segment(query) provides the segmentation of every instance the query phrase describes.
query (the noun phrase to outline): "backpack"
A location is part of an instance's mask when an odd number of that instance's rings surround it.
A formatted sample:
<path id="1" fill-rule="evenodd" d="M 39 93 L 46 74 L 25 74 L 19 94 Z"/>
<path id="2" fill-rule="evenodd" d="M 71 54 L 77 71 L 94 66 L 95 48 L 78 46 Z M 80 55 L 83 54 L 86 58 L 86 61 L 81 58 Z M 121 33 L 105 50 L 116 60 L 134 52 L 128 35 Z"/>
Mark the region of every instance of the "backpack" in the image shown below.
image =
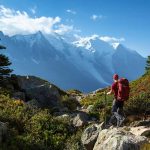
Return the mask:
<path id="1" fill-rule="evenodd" d="M 129 98 L 130 89 L 129 85 L 129 81 L 125 78 L 121 78 L 118 82 L 118 91 L 117 100 L 124 101 L 128 100 Z"/>

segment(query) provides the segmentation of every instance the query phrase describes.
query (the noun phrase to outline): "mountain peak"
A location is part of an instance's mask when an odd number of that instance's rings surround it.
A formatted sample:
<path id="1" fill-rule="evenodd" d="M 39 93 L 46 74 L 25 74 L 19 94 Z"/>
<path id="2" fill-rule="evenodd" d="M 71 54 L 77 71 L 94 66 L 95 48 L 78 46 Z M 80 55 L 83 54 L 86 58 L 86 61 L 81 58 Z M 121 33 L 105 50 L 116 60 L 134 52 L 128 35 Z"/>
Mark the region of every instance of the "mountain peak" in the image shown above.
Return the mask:
<path id="1" fill-rule="evenodd" d="M 43 33 L 40 31 L 39 31 L 35 33 L 36 36 L 41 37 L 43 36 Z"/>
<path id="2" fill-rule="evenodd" d="M 122 44 L 119 44 L 116 49 L 116 50 L 122 52 L 120 51 L 125 52 L 127 52 L 132 53 L 138 55 L 142 57 L 138 52 L 129 48 L 128 48 Z"/>
<path id="3" fill-rule="evenodd" d="M 117 49 L 121 49 L 124 48 L 122 49 L 126 48 L 124 45 L 119 43 L 117 47 L 115 48 Z"/>
<path id="4" fill-rule="evenodd" d="M 0 37 L 4 36 L 4 35 L 2 31 L 0 31 Z"/>

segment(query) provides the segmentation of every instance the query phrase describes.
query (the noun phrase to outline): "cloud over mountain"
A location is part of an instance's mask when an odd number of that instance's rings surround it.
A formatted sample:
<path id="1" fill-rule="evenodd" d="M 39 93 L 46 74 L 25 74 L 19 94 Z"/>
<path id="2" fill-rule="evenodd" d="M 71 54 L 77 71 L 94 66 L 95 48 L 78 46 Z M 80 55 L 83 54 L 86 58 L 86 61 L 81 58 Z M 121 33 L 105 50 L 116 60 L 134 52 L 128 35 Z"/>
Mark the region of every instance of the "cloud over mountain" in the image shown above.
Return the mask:
<path id="1" fill-rule="evenodd" d="M 2 5 L 0 5 L 0 29 L 6 34 L 11 36 L 13 35 L 20 34 L 24 35 L 25 34 L 30 34 L 35 33 L 39 31 L 41 31 L 48 34 L 52 32 L 56 32 L 57 33 L 62 34 L 66 32 L 69 32 L 73 30 L 73 26 L 71 25 L 65 25 L 61 23 L 61 19 L 59 16 L 53 17 L 47 17 L 43 16 L 39 17 L 34 17 L 36 18 L 29 16 L 29 14 L 27 12 L 23 11 L 22 12 L 18 10 L 17 11 L 13 9 L 7 8 Z M 34 13 L 35 13 L 35 9 L 30 10 Z"/>

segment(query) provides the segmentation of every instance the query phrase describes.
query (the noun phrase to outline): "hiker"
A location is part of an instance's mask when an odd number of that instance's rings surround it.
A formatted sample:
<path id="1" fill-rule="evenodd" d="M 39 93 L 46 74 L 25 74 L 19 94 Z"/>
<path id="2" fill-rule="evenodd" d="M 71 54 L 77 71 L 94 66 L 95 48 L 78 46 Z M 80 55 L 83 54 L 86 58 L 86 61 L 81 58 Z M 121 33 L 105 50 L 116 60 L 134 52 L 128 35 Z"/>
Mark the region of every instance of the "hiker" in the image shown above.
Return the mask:
<path id="1" fill-rule="evenodd" d="M 125 99 L 126 101 L 129 97 L 129 83 L 127 79 L 123 78 L 119 80 L 119 76 L 116 74 L 114 74 L 113 78 L 114 82 L 111 87 L 111 89 L 107 94 L 107 95 L 112 94 L 114 94 L 114 99 L 112 107 L 112 115 L 109 122 L 109 125 L 112 125 L 113 120 L 116 118 L 117 120 L 117 126 L 120 126 L 124 120 L 125 119 L 123 109 Z"/>

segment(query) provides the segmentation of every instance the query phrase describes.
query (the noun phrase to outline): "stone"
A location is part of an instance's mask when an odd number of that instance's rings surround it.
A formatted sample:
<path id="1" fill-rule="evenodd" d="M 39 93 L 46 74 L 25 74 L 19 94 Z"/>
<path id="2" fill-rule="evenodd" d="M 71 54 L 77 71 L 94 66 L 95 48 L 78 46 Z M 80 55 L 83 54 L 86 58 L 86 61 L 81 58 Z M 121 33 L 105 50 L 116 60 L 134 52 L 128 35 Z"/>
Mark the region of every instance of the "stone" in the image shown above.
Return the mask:
<path id="1" fill-rule="evenodd" d="M 143 136 L 135 135 L 129 132 L 130 131 L 125 131 L 120 128 L 119 129 L 115 128 L 111 128 L 109 129 L 105 129 L 101 131 L 100 132 L 96 142 L 94 146 L 93 150 L 125 150 L 141 150 L 141 146 L 142 147 L 146 144 L 148 144 L 148 140 L 147 138 Z"/>
<path id="2" fill-rule="evenodd" d="M 25 93 L 23 92 L 14 92 L 12 97 L 15 99 L 19 99 L 25 101 Z"/>
<path id="3" fill-rule="evenodd" d="M 149 120 L 145 120 L 135 121 L 132 123 L 131 122 L 131 126 L 136 127 L 141 126 L 145 126 L 150 127 L 150 118 Z"/>
<path id="4" fill-rule="evenodd" d="M 79 102 L 82 100 L 82 96 L 75 96 L 76 100 Z"/>
<path id="5" fill-rule="evenodd" d="M 76 113 L 74 118 L 73 119 L 73 125 L 76 127 L 83 127 L 83 126 L 88 124 L 89 118 L 87 114 L 83 112 L 78 112 L 80 113 Z"/>
<path id="6" fill-rule="evenodd" d="M 62 115 L 55 117 L 58 119 L 70 119 L 70 115 L 68 114 L 62 114 Z"/>
<path id="7" fill-rule="evenodd" d="M 89 105 L 87 108 L 87 113 L 92 112 L 94 106 L 93 105 Z"/>
<path id="8" fill-rule="evenodd" d="M 33 99 L 25 103 L 27 104 L 27 105 L 33 108 L 39 108 L 40 106 L 40 105 L 37 100 Z"/>
<path id="9" fill-rule="evenodd" d="M 26 97 L 28 101 L 33 99 L 36 100 L 40 107 L 48 107 L 52 108 L 55 107 L 59 107 L 60 105 L 61 95 L 59 94 L 64 92 L 58 88 L 54 85 L 48 82 L 37 77 L 31 76 L 17 76 L 16 79 L 18 85 L 18 89 L 19 87 L 20 91 L 24 91 Z M 21 93 L 17 93 L 15 94 L 20 96 Z"/>
<path id="10" fill-rule="evenodd" d="M 33 99 L 37 100 L 41 107 L 55 107 L 59 105 L 60 103 L 60 95 L 57 89 L 57 88 L 54 87 L 49 85 L 42 85 L 44 86 L 33 87 L 35 88 L 26 89 L 26 95 L 29 99 Z"/>
<path id="11" fill-rule="evenodd" d="M 130 130 L 131 133 L 136 135 L 140 135 L 148 137 L 150 137 L 150 127 L 143 126 L 140 126 L 136 127 L 131 127 Z"/>
<path id="12" fill-rule="evenodd" d="M 81 140 L 83 145 L 86 150 L 93 150 L 94 145 L 97 139 L 99 133 L 102 129 L 102 124 L 98 125 L 100 124 L 93 124 L 91 125 L 85 129 L 82 135 Z"/>

